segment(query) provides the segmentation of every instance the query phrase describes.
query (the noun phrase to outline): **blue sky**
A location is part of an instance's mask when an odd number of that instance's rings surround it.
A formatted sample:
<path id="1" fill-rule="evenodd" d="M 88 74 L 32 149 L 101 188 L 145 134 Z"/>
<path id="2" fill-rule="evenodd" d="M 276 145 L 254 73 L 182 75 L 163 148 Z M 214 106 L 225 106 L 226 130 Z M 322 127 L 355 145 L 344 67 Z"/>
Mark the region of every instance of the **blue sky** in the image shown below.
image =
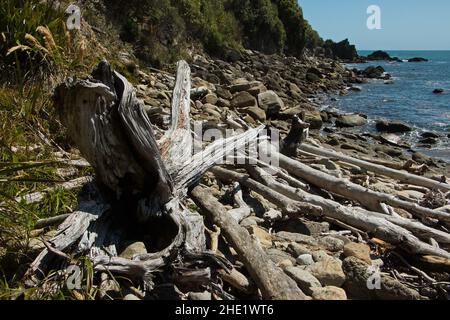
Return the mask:
<path id="1" fill-rule="evenodd" d="M 303 9 L 304 15 L 323 38 L 338 41 L 349 38 L 350 42 L 356 44 L 358 50 L 374 50 L 378 49 L 391 50 L 450 50 L 450 0 L 320 0 L 298 0 Z M 366 23 L 369 16 L 366 12 L 369 5 L 378 5 L 381 10 L 381 30 L 369 30 Z"/>

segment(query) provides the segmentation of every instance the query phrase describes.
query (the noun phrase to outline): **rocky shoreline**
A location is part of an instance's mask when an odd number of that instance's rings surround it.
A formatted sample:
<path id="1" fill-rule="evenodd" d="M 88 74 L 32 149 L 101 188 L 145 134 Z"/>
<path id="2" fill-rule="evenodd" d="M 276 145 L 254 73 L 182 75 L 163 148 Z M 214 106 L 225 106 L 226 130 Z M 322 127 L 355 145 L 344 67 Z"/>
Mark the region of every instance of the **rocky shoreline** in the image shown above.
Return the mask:
<path id="1" fill-rule="evenodd" d="M 227 61 L 197 55 L 190 64 L 192 72 L 191 119 L 203 123 L 202 130 L 215 129 L 224 132 L 228 129 L 255 128 L 262 125 L 279 129 L 283 143 L 299 123 L 302 135 L 294 137 L 295 147 L 285 161 L 323 175 L 331 182 L 327 188 L 315 183 L 313 178 L 301 179 L 285 163 L 276 176 L 265 176 L 261 168 L 237 167 L 231 170 L 216 167 L 202 177 L 200 189 L 183 200 L 184 206 L 204 214 L 208 249 L 233 263 L 229 273 L 223 270 L 213 273 L 207 268 L 207 280 L 216 286 L 198 284 L 194 276 L 191 283 L 174 279 L 165 284 L 158 284 L 150 291 L 143 290 L 138 281 L 132 284 L 110 279 L 107 273 L 102 274 L 97 298 L 134 300 L 147 299 L 206 300 L 219 299 L 259 299 L 264 297 L 247 260 L 241 256 L 246 253 L 229 242 L 230 230 L 245 229 L 254 243 L 281 274 L 295 283 L 305 299 L 322 300 L 372 299 L 407 300 L 447 299 L 449 290 L 450 266 L 447 249 L 450 242 L 446 223 L 432 217 L 418 218 L 413 210 L 404 210 L 416 204 L 422 210 L 437 209 L 445 215 L 450 213 L 449 193 L 395 179 L 365 168 L 367 164 L 432 178 L 430 185 L 446 182 L 449 164 L 411 151 L 388 134 L 408 129 L 401 124 L 394 122 L 380 122 L 378 126 L 383 133 L 379 135 L 355 133 L 347 130 L 365 123 L 368 116 L 322 111 L 316 97 L 325 94 L 349 94 L 368 78 L 387 78 L 385 72 L 378 69 L 359 72 L 347 69 L 335 60 L 309 57 L 303 60 L 275 55 L 270 56 L 247 50 Z M 140 83 L 135 85 L 138 97 L 151 121 L 157 141 L 170 126 L 172 91 L 176 81 L 173 73 L 131 67 Z M 137 263 L 136 257 L 142 257 L 151 252 L 152 240 L 131 238 L 116 244 L 118 258 Z M 361 198 L 368 194 L 385 196 L 400 206 L 374 206 L 353 194 L 336 192 L 338 186 L 358 188 Z M 211 211 L 216 209 L 232 217 L 225 228 L 211 222 Z M 198 205 L 203 192 L 211 195 L 209 209 L 200 211 Z M 37 253 L 47 245 L 33 238 L 33 252 Z M 42 238 L 48 240 L 56 233 L 49 231 Z M 309 143 L 297 149 L 296 141 Z M 46 232 L 42 229 L 34 234 L 42 235 Z M 309 137 L 303 134 L 309 126 Z M 122 61 L 130 67 L 130 61 Z"/>
<path id="2" fill-rule="evenodd" d="M 367 116 L 362 114 L 348 114 L 320 111 L 320 105 L 315 102 L 318 95 L 337 93 L 344 96 L 360 89 L 357 85 L 374 78 L 386 80 L 391 79 L 382 68 L 370 67 L 362 71 L 348 70 L 335 60 L 309 57 L 302 61 L 290 57 L 270 56 L 246 50 L 232 61 L 215 60 L 204 56 L 197 56 L 192 63 L 194 94 L 191 105 L 193 119 L 204 124 L 204 129 L 217 128 L 224 130 L 233 126 L 232 119 L 239 119 L 252 128 L 262 124 L 279 129 L 284 139 L 291 127 L 291 118 L 302 113 L 306 122 L 310 124 L 310 142 L 359 159 L 365 159 L 393 168 L 402 169 L 440 181 L 446 181 L 449 171 L 449 164 L 410 150 L 409 146 L 402 145 L 394 134 L 410 130 L 408 126 L 398 122 L 381 121 L 377 124 L 380 134 L 349 133 L 348 129 L 367 123 Z M 433 299 L 443 298 L 443 288 L 425 284 L 416 276 L 407 276 L 410 270 L 403 257 L 390 252 L 389 245 L 378 239 L 361 238 L 361 234 L 350 232 L 332 220 L 301 218 L 294 221 L 279 221 L 273 217 L 278 215 L 280 208 L 254 193 L 244 194 L 244 199 L 252 208 L 253 215 L 240 222 L 262 246 L 270 258 L 290 276 L 306 294 L 316 300 L 343 299 Z M 316 169 L 338 177 L 346 178 L 371 190 L 390 194 L 405 200 L 436 208 L 443 207 L 448 211 L 448 197 L 438 192 L 399 183 L 392 179 L 375 175 L 355 166 L 300 152 L 298 159 Z M 141 73 L 138 95 L 146 106 L 151 120 L 160 129 L 167 129 L 170 109 L 170 89 L 174 82 L 173 78 L 164 73 Z M 202 180 L 218 199 L 226 199 L 230 190 L 221 184 L 212 173 Z M 381 289 L 372 291 L 367 285 L 372 279 L 371 268 L 381 268 Z M 436 275 L 442 279 L 448 279 L 448 269 L 439 264 Z M 190 294 L 191 299 L 211 299 L 211 292 Z M 429 261 L 407 257 L 408 262 L 431 266 Z M 413 218 L 408 212 L 398 209 L 396 214 L 408 219 Z M 347 204 L 352 203 L 337 196 L 336 200 Z M 229 210 L 234 206 L 226 205 Z"/>

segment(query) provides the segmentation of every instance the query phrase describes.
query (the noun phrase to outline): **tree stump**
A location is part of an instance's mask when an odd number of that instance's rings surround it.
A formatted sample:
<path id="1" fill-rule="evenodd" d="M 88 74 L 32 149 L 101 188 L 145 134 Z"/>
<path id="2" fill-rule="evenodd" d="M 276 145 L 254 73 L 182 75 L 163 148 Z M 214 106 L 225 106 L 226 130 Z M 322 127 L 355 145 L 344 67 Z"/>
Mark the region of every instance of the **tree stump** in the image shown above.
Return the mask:
<path id="1" fill-rule="evenodd" d="M 204 221 L 202 216 L 183 207 L 181 199 L 186 196 L 188 188 L 197 182 L 201 176 L 229 153 L 244 147 L 250 141 L 255 141 L 262 128 L 252 129 L 231 138 L 216 141 L 197 154 L 193 154 L 193 138 L 190 121 L 190 101 L 191 85 L 189 65 L 183 61 L 179 62 L 172 104 L 171 129 L 157 142 L 150 120 L 136 96 L 132 85 L 121 75 L 113 70 L 107 61 L 103 59 L 87 79 L 68 79 L 55 90 L 55 105 L 59 109 L 62 122 L 66 127 L 69 136 L 95 171 L 95 183 L 87 187 L 79 202 L 78 208 L 58 229 L 58 234 L 47 243 L 47 248 L 34 260 L 25 277 L 29 286 L 35 285 L 51 270 L 64 270 L 70 263 L 66 256 L 87 256 L 93 261 L 94 271 L 106 271 L 139 281 L 147 291 L 153 289 L 155 275 L 159 274 L 180 285 L 188 285 L 185 280 L 190 279 L 190 285 L 212 282 L 211 270 L 231 267 L 228 261 L 206 250 Z M 143 241 L 153 249 L 151 253 L 134 256 L 132 260 L 118 257 L 118 245 L 129 239 Z"/>

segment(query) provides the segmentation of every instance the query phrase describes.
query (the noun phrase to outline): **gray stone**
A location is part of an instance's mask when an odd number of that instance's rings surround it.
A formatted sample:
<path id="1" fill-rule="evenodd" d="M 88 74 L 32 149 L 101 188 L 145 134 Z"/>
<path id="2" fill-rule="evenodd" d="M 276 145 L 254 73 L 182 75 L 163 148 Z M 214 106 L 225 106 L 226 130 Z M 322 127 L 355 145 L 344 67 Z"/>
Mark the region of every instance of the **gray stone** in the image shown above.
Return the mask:
<path id="1" fill-rule="evenodd" d="M 308 295 L 312 295 L 314 287 L 315 288 L 321 288 L 322 286 L 318 279 L 316 278 L 310 273 L 297 267 L 288 267 L 285 269 L 285 273 L 295 281 L 300 289 L 305 293 Z"/>
<path id="2" fill-rule="evenodd" d="M 206 104 L 210 104 L 215 105 L 217 103 L 218 99 L 218 97 L 214 94 L 207 94 L 204 98 L 203 96 L 202 103 Z"/>
<path id="3" fill-rule="evenodd" d="M 310 254 L 311 250 L 306 247 L 306 246 L 299 244 L 295 242 L 293 242 L 288 245 L 288 249 L 290 253 L 294 256 L 300 256 L 306 254 Z"/>
<path id="4" fill-rule="evenodd" d="M 289 260 L 293 264 L 295 264 L 295 260 L 292 256 L 285 252 L 277 249 L 268 249 L 266 252 L 270 259 L 276 263 L 277 265 L 285 260 Z"/>
<path id="5" fill-rule="evenodd" d="M 303 254 L 297 257 L 296 262 L 298 265 L 304 266 L 308 266 L 314 264 L 314 260 L 311 254 Z"/>
<path id="6" fill-rule="evenodd" d="M 255 98 L 250 94 L 248 92 L 242 91 L 244 92 L 240 92 L 235 95 L 234 96 L 231 102 L 231 106 L 234 108 L 242 108 L 254 106 L 257 106 L 257 102 Z"/>
<path id="7" fill-rule="evenodd" d="M 348 115 L 343 115 L 337 118 L 335 123 L 337 127 L 345 128 L 362 126 L 366 124 L 367 124 L 367 119 L 358 114 L 350 114 Z"/>
<path id="8" fill-rule="evenodd" d="M 280 112 L 280 110 L 284 108 L 284 103 L 278 95 L 273 91 L 268 91 L 261 93 L 258 95 L 258 99 L 259 107 L 264 110 L 266 111 L 267 116 L 271 116 L 276 115 Z"/>
<path id="9" fill-rule="evenodd" d="M 331 236 L 327 236 L 325 237 L 320 239 L 319 241 L 319 245 L 332 252 L 337 252 L 343 250 L 344 246 L 344 242 L 341 240 Z"/>
<path id="10" fill-rule="evenodd" d="M 147 250 L 145 244 L 142 242 L 134 242 L 126 247 L 120 254 L 119 256 L 126 259 L 133 259 L 134 256 L 138 255 L 147 254 Z"/>
<path id="11" fill-rule="evenodd" d="M 266 114 L 264 110 L 258 107 L 254 106 L 250 107 L 248 107 L 246 108 L 240 109 L 240 112 L 250 115 L 254 120 L 257 120 L 261 122 L 265 122 L 266 120 Z"/>
<path id="12" fill-rule="evenodd" d="M 313 237 L 301 234 L 282 231 L 277 233 L 276 232 L 276 236 L 286 241 L 293 242 L 301 243 L 311 245 L 317 245 L 317 241 Z"/>
<path id="13" fill-rule="evenodd" d="M 231 93 L 241 92 L 250 90 L 252 88 L 260 86 L 262 83 L 258 81 L 247 81 L 244 79 L 239 79 L 236 81 L 240 83 L 238 83 L 231 85 L 229 89 L 230 89 Z"/>

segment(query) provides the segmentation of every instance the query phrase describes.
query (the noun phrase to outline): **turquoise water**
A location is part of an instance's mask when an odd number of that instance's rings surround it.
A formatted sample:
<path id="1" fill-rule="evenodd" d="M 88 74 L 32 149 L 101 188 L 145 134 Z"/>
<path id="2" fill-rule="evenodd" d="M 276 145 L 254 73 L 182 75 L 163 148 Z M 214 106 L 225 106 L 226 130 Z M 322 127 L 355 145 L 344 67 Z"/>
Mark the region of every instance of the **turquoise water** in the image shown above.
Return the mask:
<path id="1" fill-rule="evenodd" d="M 332 103 L 332 106 L 347 112 L 361 112 L 367 114 L 370 120 L 369 125 L 362 129 L 369 131 L 374 131 L 374 124 L 376 119 L 383 119 L 400 120 L 414 126 L 416 130 L 412 134 L 407 134 L 403 138 L 417 149 L 430 155 L 450 160 L 450 142 L 448 136 L 450 132 L 450 51 L 387 51 L 393 57 L 397 56 L 402 59 L 417 57 L 428 58 L 430 62 L 416 63 L 393 63 L 381 61 L 371 62 L 367 64 L 360 64 L 348 65 L 349 68 L 363 69 L 370 65 L 381 65 L 387 72 L 393 76 L 394 84 L 387 85 L 381 80 L 372 80 L 367 84 L 361 85 L 363 91 L 350 94 L 345 97 L 338 97 L 338 101 Z M 432 148 L 421 148 L 418 143 L 418 135 L 424 131 L 431 131 L 441 134 L 440 143 Z M 432 92 L 437 88 L 445 89 L 447 93 L 438 95 Z M 372 52 L 361 51 L 360 55 L 366 55 Z"/>

